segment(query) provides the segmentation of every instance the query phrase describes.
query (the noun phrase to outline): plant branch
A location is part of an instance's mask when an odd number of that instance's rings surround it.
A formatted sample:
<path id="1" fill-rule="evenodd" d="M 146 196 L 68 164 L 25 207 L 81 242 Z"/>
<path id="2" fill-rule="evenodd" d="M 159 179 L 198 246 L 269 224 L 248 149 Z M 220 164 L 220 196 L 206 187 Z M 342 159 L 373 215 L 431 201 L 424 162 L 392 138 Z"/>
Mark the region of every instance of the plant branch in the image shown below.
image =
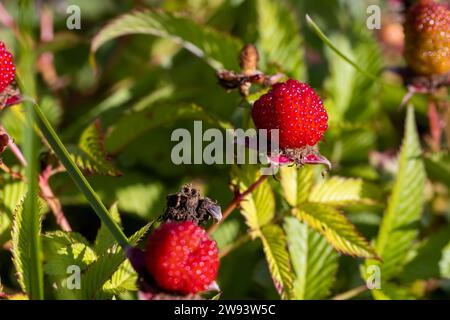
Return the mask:
<path id="1" fill-rule="evenodd" d="M 234 209 L 238 207 L 240 203 L 244 200 L 244 198 L 253 192 L 260 184 L 266 180 L 268 176 L 266 175 L 261 175 L 253 184 L 249 186 L 247 190 L 246 190 L 242 193 L 237 193 L 231 202 L 223 212 L 222 214 L 222 218 L 221 222 L 222 222 L 232 213 Z M 219 224 L 218 222 L 217 224 L 213 224 L 208 230 L 208 233 L 211 234 L 218 228 Z"/>

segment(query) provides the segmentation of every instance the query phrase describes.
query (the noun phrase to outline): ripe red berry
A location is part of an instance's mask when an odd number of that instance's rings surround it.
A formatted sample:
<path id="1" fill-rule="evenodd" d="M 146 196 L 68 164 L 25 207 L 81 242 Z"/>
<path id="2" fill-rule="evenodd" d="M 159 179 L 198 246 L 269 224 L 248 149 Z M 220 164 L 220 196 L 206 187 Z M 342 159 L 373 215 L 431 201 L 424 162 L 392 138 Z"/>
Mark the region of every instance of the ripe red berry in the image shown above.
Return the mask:
<path id="1" fill-rule="evenodd" d="M 254 103 L 252 111 L 252 116 L 257 129 L 268 129 L 270 134 L 270 129 L 279 129 L 279 146 L 282 148 L 299 148 L 307 146 L 314 146 L 323 136 L 328 127 L 328 116 L 321 100 L 310 86 L 293 79 L 290 79 L 284 83 L 278 83 L 274 85 L 270 91 L 262 96 Z"/>
<path id="2" fill-rule="evenodd" d="M 183 294 L 195 293 L 203 291 L 216 279 L 219 265 L 218 251 L 216 242 L 209 238 L 205 230 L 192 222 L 168 222 L 160 226 L 148 239 L 145 257 L 147 270 L 152 276 L 159 287 L 168 291 Z"/>
<path id="3" fill-rule="evenodd" d="M 450 10 L 443 5 L 436 3 L 431 0 L 421 0 L 409 8 L 406 15 L 405 26 L 405 51 L 404 55 L 408 65 L 412 70 L 419 74 L 423 75 L 444 74 L 450 72 Z"/>
<path id="4" fill-rule="evenodd" d="M 0 93 L 12 82 L 15 76 L 15 67 L 13 63 L 12 56 L 12 54 L 8 51 L 7 50 L 4 43 L 0 41 Z"/>

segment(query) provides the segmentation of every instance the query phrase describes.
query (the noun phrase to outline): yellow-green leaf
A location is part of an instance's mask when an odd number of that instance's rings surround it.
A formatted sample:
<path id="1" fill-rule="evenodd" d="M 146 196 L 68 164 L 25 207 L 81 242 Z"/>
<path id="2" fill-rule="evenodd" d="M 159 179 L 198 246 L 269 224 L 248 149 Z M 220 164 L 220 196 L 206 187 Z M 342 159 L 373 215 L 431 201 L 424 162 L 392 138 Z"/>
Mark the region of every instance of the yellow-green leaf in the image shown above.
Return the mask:
<path id="1" fill-rule="evenodd" d="M 286 166 L 280 168 L 280 182 L 284 196 L 287 201 L 291 206 L 296 207 L 307 200 L 314 182 L 314 166 L 305 166 L 301 168 L 291 167 Z"/>
<path id="2" fill-rule="evenodd" d="M 376 258 L 377 256 L 375 251 L 364 237 L 359 233 L 354 225 L 350 222 L 346 216 L 334 208 L 323 204 L 311 203 L 303 203 L 299 209 L 294 209 L 293 212 L 294 216 L 308 224 L 312 228 L 324 235 L 328 242 L 337 250 L 342 253 L 358 257 L 369 258 Z"/>
<path id="3" fill-rule="evenodd" d="M 241 204 L 241 212 L 245 217 L 248 227 L 253 231 L 258 230 L 268 223 L 273 219 L 275 212 L 275 201 L 273 192 L 267 180 L 265 180 L 250 194 L 244 198 Z M 241 168 L 235 167 L 233 169 L 233 175 L 237 183 L 238 183 L 240 192 L 244 192 L 251 185 L 261 177 L 261 174 L 258 167 L 249 165 Z"/>
<path id="4" fill-rule="evenodd" d="M 360 179 L 336 177 L 332 177 L 320 183 L 316 184 L 309 195 L 308 202 L 322 203 L 334 206 L 342 206 L 356 204 L 372 204 L 375 202 L 372 198 L 378 198 L 378 195 L 376 191 L 372 186 Z"/>
<path id="5" fill-rule="evenodd" d="M 292 296 L 293 280 L 293 274 L 291 269 L 287 247 L 286 238 L 281 227 L 271 224 L 264 227 L 259 234 L 263 245 L 263 248 L 272 278 L 276 289 L 283 299 L 287 299 Z"/>

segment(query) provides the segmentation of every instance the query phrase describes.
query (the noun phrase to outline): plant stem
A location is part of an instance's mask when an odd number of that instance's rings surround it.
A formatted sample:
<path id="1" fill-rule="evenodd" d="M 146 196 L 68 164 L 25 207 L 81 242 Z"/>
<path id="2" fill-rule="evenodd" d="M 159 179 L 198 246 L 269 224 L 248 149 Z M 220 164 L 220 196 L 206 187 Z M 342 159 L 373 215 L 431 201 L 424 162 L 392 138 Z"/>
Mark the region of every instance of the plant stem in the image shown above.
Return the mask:
<path id="1" fill-rule="evenodd" d="M 347 300 L 352 298 L 360 294 L 368 289 L 366 285 L 360 285 L 362 286 L 357 287 L 343 293 L 339 294 L 332 298 L 332 300 Z"/>
<path id="2" fill-rule="evenodd" d="M 84 195 L 97 215 L 109 230 L 121 247 L 125 250 L 130 246 L 129 241 L 121 229 L 111 217 L 108 211 L 85 177 L 77 166 L 72 158 L 38 105 L 34 102 L 33 109 L 37 116 L 37 122 L 40 129 L 49 144 L 79 189 Z"/>
<path id="3" fill-rule="evenodd" d="M 259 178 L 242 193 L 238 193 L 233 199 L 226 209 L 224 210 L 222 214 L 222 218 L 221 222 L 223 222 L 244 199 L 247 195 L 251 194 L 260 184 L 266 180 L 268 176 L 266 175 L 261 175 Z M 213 224 L 208 230 L 208 233 L 211 234 L 218 228 L 219 224 L 218 222 L 217 224 Z"/>

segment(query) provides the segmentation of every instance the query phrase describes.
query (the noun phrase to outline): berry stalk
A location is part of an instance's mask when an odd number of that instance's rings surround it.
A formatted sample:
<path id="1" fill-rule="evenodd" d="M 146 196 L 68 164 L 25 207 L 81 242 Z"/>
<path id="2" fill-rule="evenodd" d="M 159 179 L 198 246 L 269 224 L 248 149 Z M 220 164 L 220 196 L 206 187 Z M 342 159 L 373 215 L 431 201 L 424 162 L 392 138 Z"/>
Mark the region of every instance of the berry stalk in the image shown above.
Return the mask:
<path id="1" fill-rule="evenodd" d="M 261 175 L 250 187 L 242 193 L 238 193 L 233 199 L 231 202 L 223 212 L 221 222 L 222 222 L 232 213 L 235 208 L 237 208 L 247 195 L 251 194 L 260 184 L 266 180 L 268 176 L 266 175 Z M 211 226 L 208 230 L 208 234 L 212 234 L 218 227 L 220 223 L 216 223 Z"/>

